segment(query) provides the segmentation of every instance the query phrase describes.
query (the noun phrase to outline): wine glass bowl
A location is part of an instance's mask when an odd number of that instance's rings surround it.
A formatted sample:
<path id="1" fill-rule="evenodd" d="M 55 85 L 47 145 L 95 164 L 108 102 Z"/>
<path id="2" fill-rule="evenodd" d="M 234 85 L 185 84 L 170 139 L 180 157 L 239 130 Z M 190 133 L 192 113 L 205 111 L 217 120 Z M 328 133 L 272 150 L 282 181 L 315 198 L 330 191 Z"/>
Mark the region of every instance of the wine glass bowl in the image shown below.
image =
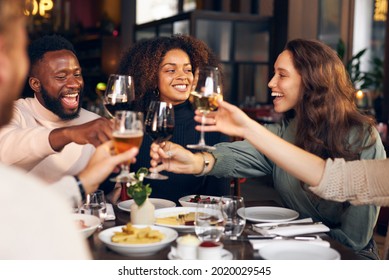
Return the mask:
<path id="1" fill-rule="evenodd" d="M 143 132 L 143 113 L 139 112 L 127 111 L 116 111 L 114 119 L 114 124 L 113 137 L 114 147 L 117 154 L 122 153 L 130 149 L 135 147 L 139 148 L 142 142 L 144 133 Z M 130 163 L 131 162 L 121 163 L 121 173 L 112 181 L 119 182 L 129 182 L 135 180 L 131 177 L 129 169 Z"/>
<path id="2" fill-rule="evenodd" d="M 198 238 L 202 241 L 211 241 L 218 242 L 222 236 L 225 228 L 224 225 L 224 219 L 220 202 L 218 203 L 214 203 L 207 201 L 199 201 L 197 204 L 195 216 L 195 232 Z"/>
<path id="3" fill-rule="evenodd" d="M 191 144 L 186 146 L 191 149 L 204 150 L 214 150 L 215 148 L 206 144 L 205 142 L 203 129 L 205 121 L 206 115 L 210 112 L 218 110 L 218 100 L 223 100 L 222 89 L 222 84 L 220 70 L 216 67 L 205 66 L 207 67 L 200 68 L 197 74 L 196 81 L 190 94 L 189 99 L 195 109 L 199 110 L 202 114 L 201 128 L 200 141 L 196 144 Z"/>
<path id="4" fill-rule="evenodd" d="M 145 132 L 149 135 L 153 142 L 158 144 L 168 140 L 172 137 L 174 129 L 175 122 L 174 117 L 174 108 L 172 104 L 168 102 L 158 101 L 151 101 L 151 102 L 148 108 L 145 120 Z M 168 179 L 168 176 L 163 175 L 157 172 L 152 172 L 146 176 L 146 178 L 163 180 Z"/>
<path id="5" fill-rule="evenodd" d="M 228 238 L 232 240 L 236 240 L 242 233 L 244 229 L 246 223 L 245 214 L 245 209 L 244 198 L 239 196 L 221 196 L 221 202 L 222 210 L 225 222 L 225 226 L 224 237 Z"/>
<path id="6" fill-rule="evenodd" d="M 88 193 L 85 203 L 81 206 L 80 211 L 81 214 L 86 214 L 95 216 L 100 219 L 100 223 L 99 228 L 102 228 L 102 226 L 106 218 L 107 214 L 107 210 L 105 196 L 103 191 L 102 190 L 98 190 L 93 193 L 89 194 Z"/>
<path id="7" fill-rule="evenodd" d="M 133 110 L 135 98 L 134 82 L 132 77 L 128 75 L 111 74 L 108 80 L 106 89 L 104 93 L 103 100 L 104 107 L 112 118 L 114 117 L 116 111 L 123 110 Z"/>

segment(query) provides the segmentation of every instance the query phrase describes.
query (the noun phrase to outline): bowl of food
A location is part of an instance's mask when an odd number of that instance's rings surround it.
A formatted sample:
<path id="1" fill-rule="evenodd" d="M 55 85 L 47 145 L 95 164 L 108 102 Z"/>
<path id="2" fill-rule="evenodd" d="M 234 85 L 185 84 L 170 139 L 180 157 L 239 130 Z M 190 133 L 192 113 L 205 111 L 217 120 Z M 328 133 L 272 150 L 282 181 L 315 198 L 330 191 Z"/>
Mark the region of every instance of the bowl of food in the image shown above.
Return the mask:
<path id="1" fill-rule="evenodd" d="M 220 201 L 220 197 L 216 196 L 200 195 L 190 195 L 182 197 L 179 199 L 179 203 L 184 207 L 195 207 L 197 206 L 197 202 L 202 201 L 208 201 L 211 203 L 219 203 Z"/>
<path id="2" fill-rule="evenodd" d="M 130 223 L 126 225 L 109 228 L 99 233 L 98 237 L 108 248 L 122 255 L 139 257 L 151 255 L 166 247 L 178 237 L 178 233 L 173 229 L 165 227 L 150 225 L 131 225 Z"/>
<path id="3" fill-rule="evenodd" d="M 93 234 L 96 230 L 100 224 L 100 219 L 93 215 L 81 214 L 75 213 L 77 214 L 72 214 L 77 227 L 78 227 L 79 231 L 83 234 L 85 238 L 87 238 Z"/>

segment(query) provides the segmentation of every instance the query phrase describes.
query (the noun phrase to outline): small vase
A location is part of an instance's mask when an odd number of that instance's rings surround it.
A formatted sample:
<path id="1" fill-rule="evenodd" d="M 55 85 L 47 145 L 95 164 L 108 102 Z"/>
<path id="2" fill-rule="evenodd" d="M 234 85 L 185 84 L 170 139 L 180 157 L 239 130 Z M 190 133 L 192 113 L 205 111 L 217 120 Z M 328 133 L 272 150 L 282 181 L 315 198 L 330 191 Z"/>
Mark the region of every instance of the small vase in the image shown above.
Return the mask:
<path id="1" fill-rule="evenodd" d="M 143 204 L 139 206 L 134 202 L 130 207 L 131 211 L 131 223 L 135 225 L 137 224 L 144 225 L 150 225 L 154 224 L 155 219 L 154 215 L 155 207 L 150 201 L 148 197 L 147 197 Z"/>

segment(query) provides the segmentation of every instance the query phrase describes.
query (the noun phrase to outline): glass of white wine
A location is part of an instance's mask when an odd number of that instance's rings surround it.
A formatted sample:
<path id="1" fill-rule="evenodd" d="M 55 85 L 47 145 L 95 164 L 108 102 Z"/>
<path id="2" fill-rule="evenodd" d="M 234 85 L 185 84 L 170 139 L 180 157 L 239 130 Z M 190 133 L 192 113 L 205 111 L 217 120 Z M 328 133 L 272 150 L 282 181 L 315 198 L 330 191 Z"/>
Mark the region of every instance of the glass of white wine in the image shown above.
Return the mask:
<path id="1" fill-rule="evenodd" d="M 134 147 L 139 148 L 143 140 L 144 130 L 144 126 L 143 113 L 139 112 L 127 111 L 116 111 L 114 121 L 113 140 L 116 153 L 122 153 Z M 121 173 L 112 181 L 124 183 L 129 182 L 134 180 L 130 174 L 130 162 L 126 162 L 121 164 Z"/>
<path id="2" fill-rule="evenodd" d="M 210 146 L 205 143 L 204 133 L 203 129 L 205 120 L 207 114 L 212 111 L 216 111 L 218 107 L 217 101 L 223 99 L 222 88 L 222 83 L 220 71 L 217 67 L 205 66 L 206 67 L 201 67 L 195 77 L 196 80 L 191 93 L 189 99 L 195 109 L 199 110 L 202 114 L 201 131 L 199 142 L 196 144 L 191 144 L 186 146 L 191 149 L 204 150 L 212 150 L 216 148 Z"/>

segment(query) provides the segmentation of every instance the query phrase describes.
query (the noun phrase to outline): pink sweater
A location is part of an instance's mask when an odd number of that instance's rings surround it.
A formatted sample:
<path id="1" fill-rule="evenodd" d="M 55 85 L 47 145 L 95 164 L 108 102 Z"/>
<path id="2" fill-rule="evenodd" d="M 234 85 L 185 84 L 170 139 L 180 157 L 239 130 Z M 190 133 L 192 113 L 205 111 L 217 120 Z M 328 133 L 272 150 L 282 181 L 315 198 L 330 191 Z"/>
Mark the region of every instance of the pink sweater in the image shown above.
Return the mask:
<path id="1" fill-rule="evenodd" d="M 64 121 L 40 104 L 36 98 L 28 98 L 26 99 L 20 99 L 15 102 L 13 118 L 9 124 L 0 130 L 0 161 L 6 164 L 19 167 L 45 180 L 50 183 L 60 180 L 64 175 L 74 175 L 79 173 L 86 165 L 95 150 L 94 146 L 89 144 L 85 145 L 81 145 L 73 143 L 66 145 L 62 151 L 58 152 L 54 151 L 50 146 L 48 138 L 50 133 L 53 129 L 62 127 L 82 124 L 93 120 L 99 118 L 97 114 L 81 109 L 79 117 L 75 119 Z"/>
<path id="2" fill-rule="evenodd" d="M 348 200 L 353 204 L 374 204 L 380 206 L 389 206 L 389 159 L 377 160 L 369 160 L 351 161 L 347 162 L 343 159 L 336 159 L 334 160 L 328 159 L 322 179 L 319 185 L 315 187 L 310 187 L 310 190 L 319 196 L 329 200 L 342 201 Z"/>

